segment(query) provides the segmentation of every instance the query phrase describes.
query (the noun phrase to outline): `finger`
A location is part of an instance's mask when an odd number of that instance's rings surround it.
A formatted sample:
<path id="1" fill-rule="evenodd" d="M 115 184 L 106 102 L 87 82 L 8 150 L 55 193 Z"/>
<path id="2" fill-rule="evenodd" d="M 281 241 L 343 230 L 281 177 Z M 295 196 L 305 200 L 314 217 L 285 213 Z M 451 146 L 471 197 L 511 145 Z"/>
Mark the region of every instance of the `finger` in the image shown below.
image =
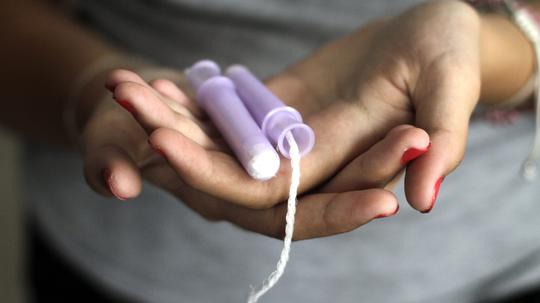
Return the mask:
<path id="1" fill-rule="evenodd" d="M 171 129 L 161 128 L 152 133 L 149 139 L 150 145 L 158 152 L 162 154 L 184 182 L 196 189 L 232 202 L 251 208 L 269 208 L 277 201 L 283 200 L 287 177 L 280 177 L 265 181 L 255 180 L 249 176 L 235 158 L 222 152 L 206 150 L 201 146 L 180 133 Z M 288 176 L 286 165 L 282 165 L 278 174 Z"/>
<path id="2" fill-rule="evenodd" d="M 393 193 L 380 189 L 371 189 L 362 191 L 347 192 L 337 194 L 333 193 L 308 195 L 300 199 L 297 205 L 297 209 L 293 239 L 300 240 L 334 235 L 351 231 L 375 219 L 391 216 L 398 212 L 399 206 L 396 198 Z M 287 210 L 287 205 L 283 203 L 267 210 L 252 210 L 229 204 L 227 209 L 222 211 L 225 219 L 243 228 L 280 239 L 284 238 L 285 224 L 285 218 Z"/>
<path id="3" fill-rule="evenodd" d="M 187 116 L 194 116 L 191 112 L 181 105 L 182 102 L 190 102 L 183 99 L 188 99 L 179 89 L 174 90 L 171 86 L 176 87 L 171 81 L 163 79 L 154 80 L 156 84 L 155 87 L 148 84 L 136 73 L 128 70 L 118 69 L 111 72 L 108 77 L 105 84 L 106 88 L 114 94 L 117 87 L 124 83 L 132 83 L 137 84 L 153 94 L 161 101 L 165 103 L 178 112 Z M 133 107 L 128 100 L 120 99 L 114 96 L 119 103 L 132 113 Z M 155 90 L 156 86 L 166 93 L 167 98 L 159 98 L 159 91 Z M 178 102 L 171 102 L 170 98 Z"/>
<path id="4" fill-rule="evenodd" d="M 139 170 L 136 164 L 128 154 L 123 149 L 118 146 L 112 145 L 108 145 L 91 151 L 85 158 L 85 165 L 84 170 L 86 179 L 91 188 L 97 192 L 105 196 L 114 196 L 120 200 L 125 200 L 139 196 L 142 186 Z"/>
<path id="5" fill-rule="evenodd" d="M 105 87 L 110 91 L 114 93 L 115 90 L 118 85 L 124 82 L 133 82 L 145 87 L 150 87 L 165 96 L 164 101 L 170 101 L 167 99 L 171 99 L 177 102 L 177 103 L 172 102 L 167 102 L 174 110 L 187 116 L 195 116 L 199 118 L 204 118 L 205 116 L 199 107 L 192 101 L 171 81 L 167 79 L 157 79 L 150 82 L 150 86 L 146 81 L 136 73 L 125 69 L 118 69 L 111 72 L 106 80 Z"/>
<path id="6" fill-rule="evenodd" d="M 114 91 L 114 97 L 120 105 L 133 114 L 134 117 L 149 135 L 158 128 L 168 128 L 178 130 L 191 139 L 201 145 L 208 148 L 218 149 L 200 125 L 193 120 L 176 113 L 155 94 L 151 87 L 135 82 L 122 82 L 117 85 Z"/>
<path id="7" fill-rule="evenodd" d="M 113 93 L 117 85 L 123 82 L 132 82 L 137 83 L 141 85 L 148 86 L 144 80 L 140 76 L 134 72 L 124 69 L 117 69 L 109 73 L 108 77 L 105 83 L 105 87 Z"/>
<path id="8" fill-rule="evenodd" d="M 150 81 L 150 86 L 157 92 L 161 95 L 159 99 L 166 104 L 174 111 L 183 115 L 190 118 L 196 117 L 191 111 L 186 108 L 185 104 L 191 104 L 187 96 L 176 87 L 171 81 L 164 79 L 157 79 Z"/>
<path id="9" fill-rule="evenodd" d="M 122 107 L 135 116 L 139 115 L 143 110 L 149 110 L 153 113 L 159 114 L 158 118 L 147 121 L 150 115 L 144 114 L 141 120 L 143 128 L 150 128 L 150 132 L 153 128 L 154 120 L 165 118 L 162 123 L 167 124 L 173 124 L 173 111 L 165 105 L 153 89 L 138 75 L 132 71 L 121 69 L 117 69 L 110 73 L 105 85 L 113 94 L 113 97 Z M 143 101 L 150 103 L 149 108 L 141 108 L 147 103 Z M 139 101 L 137 107 L 135 107 L 134 101 Z M 131 100 L 135 98 L 137 100 Z"/>
<path id="10" fill-rule="evenodd" d="M 297 206 L 295 229 L 293 239 L 298 240 L 335 235 L 353 230 L 367 223 L 372 220 L 391 216 L 397 214 L 399 207 L 396 197 L 392 192 L 380 189 L 369 189 L 369 190 L 340 193 L 327 193 L 307 195 L 299 199 Z M 209 221 L 226 220 L 238 226 L 251 231 L 282 239 L 284 235 L 287 205 L 282 203 L 269 209 L 261 210 L 252 209 L 229 203 L 213 197 L 191 187 L 177 179 L 174 171 L 168 166 L 163 167 L 151 167 L 145 171 L 145 178 L 170 191 L 180 198 L 182 202 Z"/>
<path id="11" fill-rule="evenodd" d="M 340 192 L 372 188 L 382 188 L 396 176 L 406 165 L 426 152 L 429 148 L 430 144 L 429 137 L 426 132 L 421 129 L 408 125 L 402 125 L 394 128 L 381 140 L 364 153 L 357 157 L 344 168 L 323 187 L 320 191 L 327 192 Z"/>
<path id="12" fill-rule="evenodd" d="M 156 90 L 156 91 L 170 99 L 175 101 L 178 103 L 168 103 L 172 108 L 178 111 L 180 111 L 185 108 L 187 108 L 190 114 L 198 118 L 206 118 L 206 116 L 202 110 L 175 84 L 171 81 L 167 79 L 157 79 L 150 82 L 150 86 Z M 182 105 L 180 108 L 178 104 Z"/>
<path id="13" fill-rule="evenodd" d="M 146 131 L 150 133 L 157 128 L 164 127 L 175 128 L 176 118 L 174 113 L 148 85 L 129 81 L 125 81 L 118 84 L 115 88 L 113 94 L 113 98 L 123 107 L 132 114 Z"/>
<path id="14" fill-rule="evenodd" d="M 316 87 L 316 83 L 311 83 L 298 77 L 295 82 L 288 75 L 283 78 L 279 76 L 272 79 L 269 84 L 273 91 L 287 103 L 295 104 L 291 98 L 298 100 L 303 100 L 302 104 L 311 104 L 306 107 L 299 104 L 299 108 L 311 114 L 306 116 L 306 123 L 311 126 L 316 135 L 316 143 L 312 151 L 302 158 L 302 178 L 301 189 L 308 189 L 319 184 L 323 181 L 336 174 L 359 155 L 364 153 L 383 138 L 396 125 L 412 122 L 408 109 L 397 111 L 393 103 L 390 107 L 380 100 L 399 98 L 403 94 L 395 89 L 388 88 L 382 83 L 371 83 L 358 90 L 360 97 L 343 96 L 339 94 L 332 96 L 328 96 L 328 92 L 319 92 L 321 97 L 315 95 L 311 87 Z M 326 106 L 321 99 L 339 100 Z M 301 77 L 309 78 L 309 72 L 305 71 Z M 382 96 L 376 88 L 384 87 Z M 349 99 L 354 101 L 344 101 Z M 369 102 L 370 106 L 365 105 Z"/>
<path id="15" fill-rule="evenodd" d="M 84 168 L 85 176 L 90 187 L 100 194 L 107 196 L 113 195 L 123 200 L 135 197 L 140 193 L 141 187 L 141 180 L 138 167 L 134 159 L 137 159 L 137 153 L 140 149 L 140 137 L 145 134 L 136 123 L 128 118 L 120 109 L 111 109 L 107 106 L 96 109 L 96 116 L 100 119 L 90 119 L 88 122 L 82 135 L 84 149 Z M 115 125 L 114 130 L 104 129 L 104 125 Z"/>
<path id="16" fill-rule="evenodd" d="M 151 87 L 161 94 L 166 97 L 164 100 L 173 110 L 190 118 L 195 118 L 202 122 L 197 124 L 200 126 L 209 137 L 219 136 L 219 133 L 215 127 L 209 123 L 205 123 L 209 120 L 203 110 L 198 106 L 171 81 L 166 79 L 157 79 L 150 82 Z"/>
<path id="17" fill-rule="evenodd" d="M 171 81 L 166 79 L 156 79 L 151 81 L 150 82 L 150 86 L 163 95 L 167 97 L 180 103 L 183 103 L 190 99 Z"/>
<path id="18" fill-rule="evenodd" d="M 437 73 L 440 77 L 430 77 L 429 83 L 420 82 L 415 96 L 416 110 L 416 125 L 426 130 L 430 136 L 432 144 L 429 152 L 408 167 L 405 179 L 405 190 L 408 201 L 413 207 L 422 212 L 429 212 L 434 206 L 442 180 L 457 167 L 463 158 L 466 144 L 469 120 L 478 99 L 480 88 L 479 73 L 474 67 L 474 63 L 464 65 L 456 64 L 439 66 L 441 70 Z"/>

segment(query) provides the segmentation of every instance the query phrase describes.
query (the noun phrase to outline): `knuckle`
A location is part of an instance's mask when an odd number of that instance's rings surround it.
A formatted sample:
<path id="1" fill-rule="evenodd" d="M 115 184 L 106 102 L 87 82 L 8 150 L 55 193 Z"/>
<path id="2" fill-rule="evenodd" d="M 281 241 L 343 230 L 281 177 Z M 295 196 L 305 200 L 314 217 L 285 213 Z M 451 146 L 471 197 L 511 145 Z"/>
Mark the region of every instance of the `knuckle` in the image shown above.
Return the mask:
<path id="1" fill-rule="evenodd" d="M 396 175 L 397 171 L 393 167 L 385 166 L 378 166 L 376 167 L 372 167 L 369 171 L 369 177 L 366 178 L 362 184 L 362 188 L 382 188 L 387 185 L 388 181 L 392 179 Z"/>
<path id="2" fill-rule="evenodd" d="M 135 79 L 137 75 L 133 72 L 126 69 L 115 69 L 108 73 L 108 79 L 111 80 L 123 81 Z"/>
<path id="3" fill-rule="evenodd" d="M 323 216 L 324 228 L 328 234 L 337 234 L 344 233 L 351 230 L 353 228 L 346 224 L 344 223 L 342 219 L 336 216 L 330 215 L 329 214 L 325 212 Z"/>
<path id="4" fill-rule="evenodd" d="M 129 81 L 119 83 L 114 92 L 115 96 L 121 97 L 125 97 L 129 96 L 132 97 L 136 97 L 143 96 L 147 94 L 147 88 L 137 83 Z"/>
<path id="5" fill-rule="evenodd" d="M 415 127 L 410 127 L 412 128 L 404 129 L 403 132 L 403 138 L 407 141 L 415 139 L 425 137 L 423 138 L 428 138 L 429 136 L 425 130 Z"/>
<path id="6" fill-rule="evenodd" d="M 384 166 L 378 165 L 373 165 L 372 161 L 367 160 L 363 157 L 359 162 L 357 169 L 358 172 L 369 172 L 367 177 L 362 182 L 364 186 L 373 187 L 379 187 L 383 186 L 384 181 L 389 178 L 390 172 L 387 165 L 382 165 Z"/>
<path id="7" fill-rule="evenodd" d="M 179 130 L 182 130 L 182 132 L 192 130 L 197 124 L 192 120 L 185 116 L 181 115 L 175 115 L 174 117 L 176 126 L 177 126 Z"/>
<path id="8" fill-rule="evenodd" d="M 153 142 L 165 142 L 168 136 L 168 130 L 164 128 L 158 128 L 151 134 L 150 139 Z"/>
<path id="9" fill-rule="evenodd" d="M 133 77 L 131 72 L 127 70 L 119 69 L 115 69 L 113 70 L 108 72 L 106 76 L 105 85 L 106 88 L 111 91 L 115 91 L 114 90 L 118 84 L 124 81 L 132 79 Z"/>
<path id="10" fill-rule="evenodd" d="M 151 81 L 150 84 L 154 89 L 159 90 L 164 89 L 168 89 L 172 86 L 170 85 L 174 85 L 171 81 L 163 78 L 159 78 Z"/>
<path id="11" fill-rule="evenodd" d="M 407 124 L 403 124 L 398 126 L 397 126 L 393 128 L 388 132 L 387 136 L 391 136 L 395 134 L 398 134 L 407 129 L 415 127 L 413 125 Z"/>
<path id="12" fill-rule="evenodd" d="M 448 52 L 438 58 L 433 66 L 434 72 L 440 75 L 444 75 L 442 81 L 443 88 L 459 87 L 463 89 L 463 91 L 476 91 L 480 89 L 481 80 L 481 76 L 479 68 L 479 65 L 466 58 L 462 58 L 462 56 L 454 54 L 453 52 Z"/>

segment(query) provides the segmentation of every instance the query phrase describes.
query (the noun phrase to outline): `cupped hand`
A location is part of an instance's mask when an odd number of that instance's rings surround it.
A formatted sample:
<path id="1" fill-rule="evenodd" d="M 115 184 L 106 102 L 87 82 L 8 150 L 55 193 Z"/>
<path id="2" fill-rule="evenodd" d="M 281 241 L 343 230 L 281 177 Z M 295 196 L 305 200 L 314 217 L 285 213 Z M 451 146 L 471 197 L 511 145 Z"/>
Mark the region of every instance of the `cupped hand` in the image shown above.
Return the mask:
<path id="1" fill-rule="evenodd" d="M 321 108 L 334 112 L 336 100 L 343 101 L 356 115 L 350 119 L 356 123 L 350 126 L 350 137 L 358 146 L 344 150 L 342 159 L 348 160 L 353 155 L 363 151 L 372 141 L 365 138 L 377 138 L 388 129 L 398 124 L 408 123 L 427 131 L 431 141 L 429 152 L 407 166 L 405 179 L 405 188 L 407 199 L 414 208 L 422 212 L 428 212 L 433 208 L 442 180 L 458 166 L 464 155 L 469 119 L 479 99 L 481 75 L 480 66 L 480 18 L 474 9 L 461 1 L 439 1 L 419 5 L 392 19 L 369 25 L 350 35 L 328 45 L 306 60 L 291 68 L 288 73 L 299 81 L 321 104 Z M 334 190 L 352 190 L 358 184 L 354 179 L 356 160 L 353 160 L 325 186 Z M 329 124 L 317 116 L 315 124 Z M 279 86 L 280 78 L 276 77 L 274 85 Z"/>
<path id="2" fill-rule="evenodd" d="M 391 20 L 371 24 L 348 36 L 327 45 L 308 58 L 268 81 L 268 86 L 288 104 L 297 108 L 315 131 L 317 138 L 315 149 L 301 161 L 303 175 L 301 191 L 306 193 L 299 204 L 296 239 L 328 235 L 353 229 L 377 217 L 390 215 L 397 210 L 397 202 L 393 194 L 381 188 L 396 176 L 407 163 L 402 162 L 405 155 L 420 154 L 430 146 L 428 134 L 418 128 L 398 125 L 412 123 L 427 130 L 431 137 L 431 149 L 422 157 L 409 164 L 406 179 L 406 193 L 411 206 L 423 212 L 431 209 L 439 180 L 457 166 L 463 154 L 469 117 L 478 99 L 479 87 L 478 38 L 478 15 L 464 4 L 450 1 L 421 5 Z M 285 198 L 288 188 L 290 168 L 287 161 L 283 161 L 277 177 L 265 182 L 252 180 L 243 170 L 206 117 L 186 95 L 171 82 L 162 79 L 148 85 L 135 74 L 117 70 L 108 83 L 116 99 L 132 116 L 118 107 L 112 110 L 107 124 L 102 120 L 109 115 L 93 115 L 87 127 L 87 177 L 95 189 L 106 194 L 112 192 L 123 198 L 135 197 L 140 192 L 140 174 L 177 196 L 202 215 L 211 219 L 224 219 L 254 231 L 275 236 L 280 236 L 283 230 L 284 205 L 279 203 Z M 151 145 L 165 157 L 155 158 L 146 142 L 148 134 Z M 106 171 L 104 179 L 99 172 Z"/>
<path id="3" fill-rule="evenodd" d="M 431 141 L 430 151 L 408 166 L 405 179 L 407 200 L 416 209 L 425 213 L 433 207 L 441 181 L 458 165 L 463 156 L 470 116 L 478 100 L 480 89 L 479 41 L 480 21 L 476 12 L 466 4 L 456 1 L 440 1 L 417 6 L 394 18 L 372 23 L 345 37 L 326 45 L 309 57 L 272 78 L 267 84 L 282 100 L 299 110 L 316 135 L 316 145 L 312 152 L 302 159 L 302 172 L 301 193 L 314 189 L 325 192 L 339 192 L 362 189 L 366 184 L 358 175 L 365 174 L 377 175 L 377 170 L 383 171 L 383 181 L 369 184 L 375 186 L 386 183 L 389 175 L 397 169 L 383 161 L 366 161 L 362 156 L 371 149 L 395 127 L 402 124 L 412 124 L 426 131 L 429 135 L 414 127 L 416 139 L 404 145 L 394 145 L 397 153 L 404 153 L 407 149 L 427 150 Z M 289 161 L 283 161 L 277 177 L 265 182 L 257 181 L 250 178 L 230 153 L 202 144 L 180 128 L 158 127 L 153 126 L 150 143 L 163 154 L 183 181 L 193 188 L 240 205 L 253 208 L 268 208 L 282 201 L 287 196 L 290 171 Z M 147 120 L 151 120 L 152 112 L 146 108 L 148 100 L 139 99 L 135 102 L 140 111 L 139 121 L 149 131 Z M 118 95 L 135 100 L 136 94 L 123 95 L 116 91 Z"/>
<path id="4" fill-rule="evenodd" d="M 266 209 L 253 209 L 235 201 L 227 201 L 202 191 L 185 181 L 176 166 L 176 159 L 191 155 L 189 148 L 198 148 L 234 163 L 234 158 L 219 134 L 198 107 L 170 80 L 160 79 L 147 83 L 135 73 L 124 70 L 117 70 L 110 75 L 107 86 L 113 93 L 116 103 L 111 99 L 103 100 L 91 116 L 85 128 L 83 139 L 85 155 L 85 171 L 88 182 L 99 193 L 125 199 L 137 196 L 141 189 L 142 177 L 173 194 L 192 209 L 209 220 L 226 220 L 251 231 L 280 238 L 284 231 L 286 204 L 280 203 Z M 355 180 L 357 184 L 354 190 L 332 191 L 330 186 L 316 190 L 302 196 L 299 200 L 294 240 L 327 236 L 352 230 L 376 218 L 386 217 L 395 214 L 399 208 L 395 196 L 383 188 L 418 152 L 410 153 L 403 159 L 403 151 L 412 146 L 424 146 L 428 141 L 427 135 L 422 131 L 407 124 L 395 128 L 382 139 L 357 158 Z M 164 157 L 153 151 L 147 141 L 149 134 L 155 134 L 158 128 L 162 134 L 173 136 L 158 150 Z M 185 146 L 179 146 L 177 142 L 187 142 Z M 198 165 L 197 159 L 192 157 L 193 164 Z"/>

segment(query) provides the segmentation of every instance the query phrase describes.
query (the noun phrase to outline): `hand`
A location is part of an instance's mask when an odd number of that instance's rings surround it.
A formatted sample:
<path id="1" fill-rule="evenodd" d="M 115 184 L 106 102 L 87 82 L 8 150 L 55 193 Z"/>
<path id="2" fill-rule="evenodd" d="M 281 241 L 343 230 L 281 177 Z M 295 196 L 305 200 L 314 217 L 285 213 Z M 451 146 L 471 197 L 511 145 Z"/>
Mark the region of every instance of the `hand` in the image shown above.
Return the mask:
<path id="1" fill-rule="evenodd" d="M 285 203 L 264 210 L 255 210 L 221 200 L 200 191 L 185 183 L 164 159 L 151 151 L 147 142 L 147 134 L 152 133 L 155 128 L 162 127 L 180 131 L 195 144 L 217 153 L 222 153 L 234 160 L 219 135 L 201 111 L 169 80 L 161 79 L 147 83 L 134 73 L 120 69 L 111 74 L 106 86 L 114 92 L 117 104 L 108 98 L 102 101 L 86 125 L 84 135 L 86 174 L 89 184 L 100 193 L 124 199 L 136 196 L 141 191 L 141 175 L 158 186 L 169 191 L 198 213 L 210 220 L 226 220 L 252 231 L 280 238 L 284 229 Z M 387 136 L 358 158 L 362 171 L 355 176 L 360 185 L 356 190 L 342 193 L 314 192 L 302 197 L 298 205 L 295 240 L 332 235 L 354 229 L 374 219 L 396 214 L 398 207 L 395 195 L 385 190 L 371 187 L 383 186 L 404 168 L 401 159 L 403 150 L 412 145 L 424 145 L 428 140 L 425 133 L 411 126 L 399 126 L 390 132 Z M 178 157 L 182 157 L 182 153 L 174 153 Z"/>
<path id="2" fill-rule="evenodd" d="M 478 55 L 479 17 L 465 4 L 454 2 L 438 2 L 419 6 L 391 20 L 371 24 L 350 35 L 328 45 L 310 57 L 270 80 L 268 84 L 283 100 L 301 111 L 308 122 L 315 130 L 318 142 L 314 151 L 303 160 L 303 190 L 309 189 L 335 173 L 335 178 L 318 189 L 319 197 L 306 196 L 319 202 L 299 203 L 299 232 L 312 230 L 313 235 L 299 234 L 298 238 L 326 235 L 351 229 L 370 220 L 376 212 L 363 212 L 371 207 L 389 210 L 395 206 L 395 198 L 382 190 L 369 190 L 376 195 L 370 197 L 363 191 L 323 196 L 322 192 L 335 192 L 383 186 L 403 167 L 397 160 L 407 148 L 426 149 L 429 139 L 420 129 L 403 126 L 392 132 L 401 134 L 392 138 L 390 128 L 403 123 L 414 123 L 426 129 L 432 135 L 433 147 L 427 155 L 409 165 L 406 182 L 408 201 L 419 211 L 431 210 L 438 176 L 447 175 L 460 161 L 464 148 L 468 118 L 478 99 L 480 81 Z M 131 82 L 115 87 L 115 94 L 132 98 L 137 120 L 151 136 L 150 142 L 163 153 L 171 165 L 158 174 L 150 173 L 150 178 L 178 196 L 202 214 L 210 218 L 230 220 L 239 225 L 260 232 L 273 235 L 280 231 L 283 207 L 279 205 L 263 211 L 245 209 L 238 205 L 259 208 L 270 207 L 284 198 L 288 187 L 289 163 L 284 162 L 277 178 L 265 183 L 251 180 L 213 133 L 212 128 L 193 121 L 207 135 L 200 137 L 197 127 L 163 127 L 158 123 L 151 124 L 156 100 L 167 103 L 155 94 L 145 94 Z M 119 183 L 117 189 L 127 197 L 136 196 L 141 188 L 136 181 Z M 118 179 L 126 180 L 137 175 L 137 165 L 124 165 L 126 172 L 116 168 Z M 228 204 L 201 191 L 224 198 L 239 205 Z M 129 93 L 129 85 L 138 93 Z M 177 102 L 189 100 L 183 95 Z M 347 204 L 357 210 L 347 211 Z M 329 214 L 330 209 L 343 211 Z M 393 149 L 384 148 L 383 141 Z M 162 177 L 167 169 L 169 178 Z M 362 219 L 353 215 L 363 213 Z M 363 202 L 353 203 L 363 197 Z M 340 222 L 335 227 L 331 222 Z M 303 217 L 310 219 L 302 222 Z"/>
<path id="3" fill-rule="evenodd" d="M 422 212 L 430 211 L 434 204 L 440 183 L 461 161 L 465 148 L 469 119 L 478 101 L 480 93 L 480 17 L 471 7 L 457 0 L 422 4 L 391 20 L 372 24 L 323 48 L 311 57 L 290 69 L 288 73 L 297 79 L 321 104 L 321 108 L 333 108 L 337 98 L 356 107 L 356 116 L 348 119 L 358 122 L 349 128 L 357 142 L 366 143 L 365 138 L 377 137 L 396 124 L 410 123 L 427 131 L 431 140 L 430 151 L 408 166 L 405 181 L 406 198 L 412 206 Z M 347 165 L 327 186 L 337 191 L 354 189 L 355 160 Z M 270 85 L 285 86 L 278 75 Z M 358 154 L 360 148 L 348 150 Z"/>
<path id="4" fill-rule="evenodd" d="M 405 180 L 407 199 L 414 208 L 425 213 L 432 209 L 442 178 L 450 173 L 462 159 L 466 141 L 469 118 L 478 101 L 480 90 L 480 18 L 472 8 L 462 2 L 446 1 L 420 5 L 393 19 L 373 23 L 324 47 L 308 58 L 270 80 L 268 86 L 287 103 L 300 110 L 308 124 L 315 130 L 317 141 L 314 150 L 303 159 L 301 191 L 309 190 L 333 176 L 332 180 L 320 188 L 321 191 L 340 192 L 366 188 L 357 176 L 362 165 L 373 167 L 379 162 L 366 163 L 356 157 L 365 153 L 394 127 L 401 124 L 413 124 L 427 131 L 432 143 L 430 151 L 408 166 Z M 208 148 L 169 128 L 159 128 L 150 136 L 150 142 L 164 153 L 170 164 L 185 182 L 200 191 L 252 208 L 268 208 L 283 200 L 287 193 L 290 167 L 287 161 L 283 161 L 278 176 L 265 183 L 251 179 L 231 155 Z M 407 148 L 428 149 L 428 135 L 417 130 L 419 140 L 401 148 L 403 153 Z M 387 180 L 375 184 L 384 184 Z"/>

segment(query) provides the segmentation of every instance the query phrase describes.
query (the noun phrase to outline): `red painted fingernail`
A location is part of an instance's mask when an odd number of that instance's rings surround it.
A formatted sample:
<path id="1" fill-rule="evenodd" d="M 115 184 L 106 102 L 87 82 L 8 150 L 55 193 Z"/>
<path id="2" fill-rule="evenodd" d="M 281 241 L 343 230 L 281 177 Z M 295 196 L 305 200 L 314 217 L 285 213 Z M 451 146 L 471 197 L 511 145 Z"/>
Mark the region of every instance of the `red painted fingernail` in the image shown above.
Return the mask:
<path id="1" fill-rule="evenodd" d="M 135 115 L 136 113 L 135 107 L 128 101 L 126 100 L 117 100 L 117 103 L 123 107 L 126 110 L 132 114 Z"/>
<path id="2" fill-rule="evenodd" d="M 425 153 L 429 150 L 431 146 L 431 142 L 430 142 L 427 147 L 423 149 L 411 148 L 406 150 L 403 155 L 401 159 L 401 161 L 402 165 L 406 165 L 413 160 L 419 157 Z"/>
<path id="3" fill-rule="evenodd" d="M 157 153 L 164 157 L 165 158 L 166 158 L 166 154 L 163 151 L 163 150 L 156 146 L 151 143 L 149 139 L 148 142 L 148 143 L 153 150 Z"/>
<path id="4" fill-rule="evenodd" d="M 110 170 L 111 169 L 105 168 L 102 171 L 102 176 L 104 183 L 105 186 L 108 187 L 109 187 L 109 184 L 112 177 L 112 174 Z"/>
<path id="5" fill-rule="evenodd" d="M 127 198 L 125 198 L 119 195 L 115 192 L 114 188 L 111 183 L 112 183 L 112 173 L 110 169 L 106 168 L 102 170 L 102 174 L 103 180 L 104 180 L 107 187 L 116 198 L 123 201 L 127 200 Z"/>
<path id="6" fill-rule="evenodd" d="M 430 207 L 424 211 L 421 212 L 424 213 L 429 213 L 433 208 L 435 204 L 440 188 L 441 184 L 444 179 L 444 177 L 440 177 L 436 182 L 435 184 Z"/>
<path id="7" fill-rule="evenodd" d="M 382 214 L 374 218 L 377 219 L 384 218 L 396 215 L 399 211 L 400 206 L 398 205 L 400 204 L 398 204 L 394 212 L 390 214 Z"/>

